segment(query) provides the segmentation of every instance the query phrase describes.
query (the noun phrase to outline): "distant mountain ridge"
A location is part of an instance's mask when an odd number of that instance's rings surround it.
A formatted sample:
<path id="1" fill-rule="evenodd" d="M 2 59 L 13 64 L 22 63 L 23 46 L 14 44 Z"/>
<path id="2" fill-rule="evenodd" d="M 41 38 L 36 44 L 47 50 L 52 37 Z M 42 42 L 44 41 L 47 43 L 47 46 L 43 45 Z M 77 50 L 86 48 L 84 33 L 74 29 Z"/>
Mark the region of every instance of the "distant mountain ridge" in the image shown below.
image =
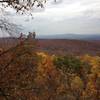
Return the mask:
<path id="1" fill-rule="evenodd" d="M 100 34 L 56 34 L 54 35 L 41 35 L 37 36 L 37 38 L 44 39 L 71 39 L 84 40 L 100 40 Z"/>

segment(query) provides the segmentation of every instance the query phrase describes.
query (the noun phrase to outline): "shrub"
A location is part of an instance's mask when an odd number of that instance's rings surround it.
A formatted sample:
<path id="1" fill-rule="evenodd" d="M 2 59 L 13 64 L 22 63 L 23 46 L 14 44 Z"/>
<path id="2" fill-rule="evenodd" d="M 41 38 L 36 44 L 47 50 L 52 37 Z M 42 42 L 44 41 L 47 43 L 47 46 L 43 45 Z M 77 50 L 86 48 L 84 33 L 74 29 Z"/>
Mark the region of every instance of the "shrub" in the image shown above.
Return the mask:
<path id="1" fill-rule="evenodd" d="M 72 72 L 76 73 L 79 73 L 82 67 L 82 62 L 80 61 L 81 60 L 76 57 L 70 56 L 65 56 L 63 57 L 55 57 L 54 61 L 54 65 L 58 68 L 64 70 L 62 71 L 67 72 L 74 73 Z"/>

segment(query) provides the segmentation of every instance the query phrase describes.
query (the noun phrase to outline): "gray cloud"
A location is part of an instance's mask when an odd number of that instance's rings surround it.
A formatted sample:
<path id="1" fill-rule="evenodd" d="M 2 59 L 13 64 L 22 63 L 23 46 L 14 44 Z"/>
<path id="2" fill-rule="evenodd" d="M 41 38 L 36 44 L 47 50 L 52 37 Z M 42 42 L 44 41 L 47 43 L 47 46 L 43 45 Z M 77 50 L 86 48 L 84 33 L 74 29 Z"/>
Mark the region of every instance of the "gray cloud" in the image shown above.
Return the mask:
<path id="1" fill-rule="evenodd" d="M 99 35 L 100 31 L 100 0 L 59 0 L 59 2 L 57 4 L 53 3 L 53 0 L 49 0 L 46 6 L 45 5 L 45 10 L 43 9 L 42 8 L 39 12 L 39 9 L 33 10 L 34 11 L 33 14 L 34 18 L 35 19 L 31 20 L 30 16 L 22 16 L 16 15 L 12 16 L 12 21 L 18 24 L 22 24 L 24 27 L 24 28 L 23 32 L 34 31 L 41 35 L 42 34 L 57 34 L 72 33 L 87 34 L 98 33 Z"/>

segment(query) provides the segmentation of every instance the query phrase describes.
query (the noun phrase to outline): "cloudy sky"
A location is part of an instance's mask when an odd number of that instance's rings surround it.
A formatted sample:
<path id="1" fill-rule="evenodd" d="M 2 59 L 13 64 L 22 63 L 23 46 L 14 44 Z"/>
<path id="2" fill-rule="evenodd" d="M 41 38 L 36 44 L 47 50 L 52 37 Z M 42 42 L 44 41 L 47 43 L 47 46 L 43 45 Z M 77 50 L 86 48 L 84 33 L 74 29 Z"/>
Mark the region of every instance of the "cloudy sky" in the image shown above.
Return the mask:
<path id="1" fill-rule="evenodd" d="M 80 34 L 99 34 L 100 32 L 100 0 L 58 0 L 58 2 L 56 3 L 53 2 L 53 0 L 48 0 L 47 4 L 45 5 L 45 9 L 41 9 L 39 8 L 34 10 L 33 15 L 34 19 L 30 19 L 32 18 L 29 16 L 23 15 L 25 16 L 18 15 L 11 13 L 12 17 L 11 16 L 11 21 L 12 21 L 18 24 L 23 25 L 24 29 L 23 32 L 34 31 L 35 31 L 40 35 L 57 34 L 75 33 Z"/>

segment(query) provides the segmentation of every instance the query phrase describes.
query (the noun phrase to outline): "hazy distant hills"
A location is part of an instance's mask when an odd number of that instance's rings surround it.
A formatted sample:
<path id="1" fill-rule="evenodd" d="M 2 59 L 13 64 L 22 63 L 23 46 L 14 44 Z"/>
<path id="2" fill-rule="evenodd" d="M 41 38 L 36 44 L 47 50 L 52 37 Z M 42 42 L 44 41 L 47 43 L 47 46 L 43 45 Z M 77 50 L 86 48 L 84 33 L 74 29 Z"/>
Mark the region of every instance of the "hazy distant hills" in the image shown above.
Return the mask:
<path id="1" fill-rule="evenodd" d="M 44 39 L 72 39 L 85 40 L 100 40 L 100 34 L 56 34 L 54 35 L 43 35 L 37 36 L 37 38 Z"/>
<path id="2" fill-rule="evenodd" d="M 68 39 L 81 40 L 100 40 L 100 34 L 76 34 L 74 33 L 70 34 L 66 33 L 68 34 L 57 34 L 51 35 L 53 34 L 49 35 L 40 35 L 36 34 L 36 38 L 41 39 Z M 6 37 L 11 38 L 13 37 L 10 37 L 4 34 L 2 34 L 4 35 L 0 34 L 0 38 L 8 38 Z M 24 37 L 26 37 L 28 36 L 24 34 L 23 38 Z M 1 33 L 1 32 L 0 31 L 0 33 Z"/>
<path id="3" fill-rule="evenodd" d="M 46 52 L 50 54 L 59 55 L 64 55 L 68 54 L 79 55 L 83 55 L 87 54 L 92 55 L 98 55 L 99 57 L 100 53 L 100 40 L 83 40 L 67 39 L 36 39 L 36 44 L 37 52 L 39 51 Z M 15 38 L 0 38 L 0 48 L 3 48 L 4 51 L 8 49 L 17 45 L 20 41 L 19 39 Z M 92 37 L 94 38 L 89 38 L 92 39 L 98 39 L 96 38 Z"/>

